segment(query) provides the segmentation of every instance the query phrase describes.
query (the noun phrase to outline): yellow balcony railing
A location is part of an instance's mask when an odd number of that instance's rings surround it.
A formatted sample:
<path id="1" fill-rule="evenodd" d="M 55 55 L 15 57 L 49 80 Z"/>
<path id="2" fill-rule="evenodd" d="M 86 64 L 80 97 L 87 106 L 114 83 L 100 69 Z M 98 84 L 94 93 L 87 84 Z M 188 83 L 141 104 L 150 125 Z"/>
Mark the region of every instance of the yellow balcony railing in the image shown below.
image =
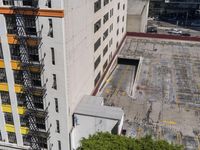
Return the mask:
<path id="1" fill-rule="evenodd" d="M 15 132 L 15 128 L 14 125 L 10 124 L 6 124 L 5 127 L 6 131 L 9 132 L 13 132 L 14 133 Z M 20 133 L 24 135 L 25 135 L 29 133 L 29 128 L 27 127 L 20 127 Z"/>
<path id="2" fill-rule="evenodd" d="M 0 59 L 0 68 L 5 68 L 4 60 L 2 59 Z"/>
<path id="3" fill-rule="evenodd" d="M 9 91 L 8 84 L 6 83 L 0 83 L 0 91 L 8 92 Z M 18 93 L 23 93 L 23 86 L 18 84 L 15 84 L 15 88 L 14 86 L 15 90 L 15 92 Z"/>
<path id="4" fill-rule="evenodd" d="M 11 66 L 13 70 L 22 70 L 21 62 L 18 60 L 11 60 Z M 35 72 L 40 72 L 40 67 L 38 66 L 31 66 L 30 69 L 30 71 Z M 0 68 L 5 68 L 5 64 L 3 59 L 0 59 Z"/>
<path id="5" fill-rule="evenodd" d="M 2 111 L 4 112 L 11 113 L 12 111 L 11 105 L 6 104 L 2 104 Z M 26 108 L 24 107 L 17 107 L 18 111 L 18 114 L 22 115 L 25 114 L 26 110 Z"/>
<path id="6" fill-rule="evenodd" d="M 9 91 L 8 86 L 8 84 L 6 83 L 0 83 L 0 91 L 4 91 L 8 92 Z"/>
<path id="7" fill-rule="evenodd" d="M 29 128 L 25 127 L 21 127 L 20 130 L 21 134 L 25 135 L 29 133 Z"/>
<path id="8" fill-rule="evenodd" d="M 14 125 L 10 124 L 6 124 L 5 127 L 7 132 L 15 132 L 15 128 Z"/>

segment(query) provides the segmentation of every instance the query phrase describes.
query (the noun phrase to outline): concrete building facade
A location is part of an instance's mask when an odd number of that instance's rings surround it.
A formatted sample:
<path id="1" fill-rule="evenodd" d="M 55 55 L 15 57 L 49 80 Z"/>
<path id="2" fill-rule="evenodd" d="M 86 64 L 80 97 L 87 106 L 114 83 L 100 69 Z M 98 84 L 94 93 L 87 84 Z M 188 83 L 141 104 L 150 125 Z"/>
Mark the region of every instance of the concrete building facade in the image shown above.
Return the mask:
<path id="1" fill-rule="evenodd" d="M 71 134 L 73 123 L 73 116 L 75 109 L 83 96 L 86 94 L 90 95 L 101 80 L 103 74 L 108 67 L 126 32 L 127 0 L 86 0 L 82 1 L 72 0 L 7 0 L 0 0 L 0 51 L 0 68 L 1 72 L 0 89 L 1 98 L 0 103 L 0 149 L 12 150 L 19 149 L 38 149 L 61 150 L 71 149 Z"/>
<path id="2" fill-rule="evenodd" d="M 127 32 L 146 32 L 147 24 L 149 9 L 149 0 L 128 0 L 127 18 Z"/>

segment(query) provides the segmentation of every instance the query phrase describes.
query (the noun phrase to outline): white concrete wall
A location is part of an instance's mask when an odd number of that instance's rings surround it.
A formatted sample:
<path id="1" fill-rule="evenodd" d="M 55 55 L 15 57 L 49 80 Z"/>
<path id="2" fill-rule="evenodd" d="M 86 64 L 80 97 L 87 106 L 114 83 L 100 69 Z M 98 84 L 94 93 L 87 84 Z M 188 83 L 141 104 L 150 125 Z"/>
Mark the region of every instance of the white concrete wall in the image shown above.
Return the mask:
<path id="1" fill-rule="evenodd" d="M 139 15 L 128 15 L 127 18 L 127 32 L 141 32 L 141 16 Z"/>
<path id="2" fill-rule="evenodd" d="M 148 0 L 146 2 L 146 4 L 142 14 L 141 21 L 141 27 L 140 32 L 146 32 L 147 27 L 147 23 L 149 11 L 149 5 L 150 1 Z"/>
<path id="3" fill-rule="evenodd" d="M 83 137 L 88 138 L 90 134 L 91 135 L 92 135 L 97 132 L 111 132 L 111 131 L 113 128 L 118 122 L 117 120 L 113 120 L 102 118 L 95 117 L 89 116 L 79 115 L 75 115 L 77 119 L 77 124 L 74 128 L 73 136 L 74 140 L 74 144 L 73 147 L 74 149 L 78 148 L 79 145 L 80 147 L 80 141 Z"/>
<path id="4" fill-rule="evenodd" d="M 138 12 L 138 14 L 134 14 L 128 13 L 127 18 L 127 32 L 146 32 L 147 24 L 148 15 L 149 11 L 149 0 L 146 0 L 144 3 L 144 4 L 143 8 L 141 12 Z M 130 4 L 132 1 L 133 0 L 130 0 Z M 137 7 L 141 7 L 142 6 L 140 6 Z M 136 7 L 138 6 L 134 6 Z"/>

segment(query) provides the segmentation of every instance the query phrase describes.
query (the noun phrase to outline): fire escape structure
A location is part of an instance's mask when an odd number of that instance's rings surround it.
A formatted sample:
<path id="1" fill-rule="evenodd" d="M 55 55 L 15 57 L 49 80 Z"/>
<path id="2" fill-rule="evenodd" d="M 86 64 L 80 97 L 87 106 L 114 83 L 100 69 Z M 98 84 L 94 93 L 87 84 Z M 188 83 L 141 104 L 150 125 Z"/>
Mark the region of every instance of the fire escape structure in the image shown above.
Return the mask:
<path id="1" fill-rule="evenodd" d="M 16 24 L 16 33 L 19 46 L 20 56 L 21 68 L 23 76 L 23 91 L 22 91 L 25 96 L 26 114 L 29 129 L 28 136 L 27 134 L 30 144 L 30 148 L 33 150 L 41 150 L 43 146 L 40 146 L 46 142 L 42 140 L 41 135 L 44 135 L 47 140 L 48 132 L 40 131 L 40 130 L 37 125 L 37 119 L 36 121 L 37 116 L 41 116 L 42 114 L 45 119 L 46 119 L 47 115 L 47 110 L 42 110 L 37 108 L 35 105 L 34 100 L 35 102 L 34 95 L 35 93 L 42 96 L 44 98 L 45 93 L 45 89 L 46 88 L 42 87 L 39 89 L 35 87 L 34 87 L 32 79 L 31 69 L 30 68 L 36 67 L 40 69 L 40 73 L 42 72 L 43 66 L 40 60 L 40 64 L 36 64 L 31 61 L 29 57 L 30 52 L 29 47 L 29 43 L 28 41 L 32 40 L 36 40 L 37 42 L 37 46 L 38 50 L 39 50 L 41 43 L 41 35 L 37 33 L 37 35 L 30 35 L 28 31 L 26 29 L 26 20 L 25 18 L 27 17 L 26 13 L 25 15 L 23 10 L 26 9 L 33 11 L 31 16 L 34 16 L 36 22 L 38 17 L 37 15 L 36 15 L 39 8 L 38 7 L 38 0 L 30 0 L 30 6 L 22 6 L 22 4 L 17 5 L 13 6 L 14 13 Z"/>

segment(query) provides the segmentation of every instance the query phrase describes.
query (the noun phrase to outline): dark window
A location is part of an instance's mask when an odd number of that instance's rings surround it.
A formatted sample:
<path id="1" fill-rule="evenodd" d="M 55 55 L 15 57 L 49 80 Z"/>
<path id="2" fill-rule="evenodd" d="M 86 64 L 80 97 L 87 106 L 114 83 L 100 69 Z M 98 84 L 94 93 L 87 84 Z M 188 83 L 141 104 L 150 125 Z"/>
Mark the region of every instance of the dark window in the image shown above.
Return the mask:
<path id="1" fill-rule="evenodd" d="M 123 10 L 125 10 L 125 4 L 123 4 Z"/>
<path id="2" fill-rule="evenodd" d="M 14 0 L 3 0 L 3 5 L 14 5 Z"/>
<path id="3" fill-rule="evenodd" d="M 97 21 L 94 25 L 94 33 L 98 31 L 100 29 L 101 25 L 101 19 Z"/>
<path id="4" fill-rule="evenodd" d="M 11 15 L 13 16 L 9 15 L 5 15 L 6 22 L 7 32 L 9 34 L 16 34 L 16 20 L 15 16 Z"/>
<path id="5" fill-rule="evenodd" d="M 96 12 L 101 9 L 101 0 L 97 0 L 94 4 L 94 12 Z"/>
<path id="6" fill-rule="evenodd" d="M 52 88 L 55 89 L 57 89 L 57 81 L 56 74 L 53 74 L 53 84 Z"/>
<path id="7" fill-rule="evenodd" d="M 61 150 L 61 141 L 58 141 L 58 150 Z"/>
<path id="8" fill-rule="evenodd" d="M 6 72 L 5 69 L 0 68 L 0 82 L 7 82 Z"/>
<path id="9" fill-rule="evenodd" d="M 9 92 L 1 92 L 1 96 L 2 104 L 10 104 L 10 99 Z"/>
<path id="10" fill-rule="evenodd" d="M 95 51 L 100 47 L 101 43 L 101 38 L 100 38 L 95 42 L 94 47 L 94 51 Z"/>
<path id="11" fill-rule="evenodd" d="M 5 120 L 6 124 L 10 124 L 14 125 L 14 123 L 12 113 L 4 113 Z"/>
<path id="12" fill-rule="evenodd" d="M 0 44 L 0 59 L 3 59 L 3 54 L 1 42 Z"/>
<path id="13" fill-rule="evenodd" d="M 49 29 L 48 36 L 52 38 L 53 38 L 53 24 L 52 19 L 49 19 Z"/>
<path id="14" fill-rule="evenodd" d="M 95 70 L 98 66 L 101 60 L 101 56 L 99 56 L 96 60 L 94 64 L 94 68 Z"/>
<path id="15" fill-rule="evenodd" d="M 99 72 L 95 79 L 94 84 L 96 86 L 101 76 L 101 72 Z"/>
<path id="16" fill-rule="evenodd" d="M 58 112 L 59 112 L 58 101 L 57 97 L 56 99 L 55 97 L 55 111 Z"/>
<path id="17" fill-rule="evenodd" d="M 1 130 L 0 131 L 0 141 L 2 141 L 2 137 Z"/>
<path id="18" fill-rule="evenodd" d="M 59 120 L 56 120 L 56 132 L 59 133 L 60 133 L 60 125 Z"/>
<path id="19" fill-rule="evenodd" d="M 120 8 L 120 3 L 118 3 L 118 11 Z"/>
<path id="20" fill-rule="evenodd" d="M 47 0 L 46 5 L 49 9 L 50 8 L 52 7 L 51 0 Z"/>
<path id="21" fill-rule="evenodd" d="M 44 97 L 37 95 L 39 96 L 34 95 L 33 97 L 34 101 L 34 104 L 36 108 L 40 109 L 44 109 L 43 98 Z"/>
<path id="22" fill-rule="evenodd" d="M 11 132 L 8 132 L 8 137 L 9 143 L 17 143 L 16 138 L 16 134 Z"/>
<path id="23" fill-rule="evenodd" d="M 103 22 L 104 24 L 108 21 L 109 17 L 109 13 L 106 13 L 103 18 Z"/>
<path id="24" fill-rule="evenodd" d="M 110 11 L 110 19 L 113 15 L 114 11 L 113 7 Z"/>
<path id="25" fill-rule="evenodd" d="M 108 60 L 107 59 L 103 66 L 103 71 L 105 71 L 105 69 L 106 69 L 108 64 Z"/>
<path id="26" fill-rule="evenodd" d="M 113 24 L 111 24 L 110 27 L 110 32 L 112 32 L 113 28 Z"/>
<path id="27" fill-rule="evenodd" d="M 13 70 L 14 78 L 15 84 L 23 84 L 23 72 L 19 70 Z"/>
<path id="28" fill-rule="evenodd" d="M 104 6 L 108 4 L 109 2 L 109 0 L 104 0 Z"/>
<path id="29" fill-rule="evenodd" d="M 108 50 L 108 45 L 107 44 L 103 51 L 103 55 L 104 57 L 107 52 Z"/>
<path id="30" fill-rule="evenodd" d="M 122 29 L 122 34 L 124 31 L 124 26 Z"/>
<path id="31" fill-rule="evenodd" d="M 119 23 L 119 19 L 120 20 L 118 15 L 117 19 L 117 23 Z"/>
<path id="32" fill-rule="evenodd" d="M 45 118 L 41 117 L 36 117 L 36 124 L 38 128 L 42 130 L 46 130 L 45 123 Z"/>
<path id="33" fill-rule="evenodd" d="M 41 77 L 40 73 L 34 73 L 36 72 L 32 73 L 34 72 L 31 73 L 33 86 L 40 87 L 41 87 Z"/>
<path id="34" fill-rule="evenodd" d="M 108 36 L 108 28 L 103 34 L 103 40 L 105 40 Z"/>
<path id="35" fill-rule="evenodd" d="M 55 65 L 55 53 L 54 48 L 51 48 L 52 61 L 52 64 Z"/>
<path id="36" fill-rule="evenodd" d="M 111 38 L 109 42 L 109 46 L 110 48 L 113 42 L 113 39 Z"/>

